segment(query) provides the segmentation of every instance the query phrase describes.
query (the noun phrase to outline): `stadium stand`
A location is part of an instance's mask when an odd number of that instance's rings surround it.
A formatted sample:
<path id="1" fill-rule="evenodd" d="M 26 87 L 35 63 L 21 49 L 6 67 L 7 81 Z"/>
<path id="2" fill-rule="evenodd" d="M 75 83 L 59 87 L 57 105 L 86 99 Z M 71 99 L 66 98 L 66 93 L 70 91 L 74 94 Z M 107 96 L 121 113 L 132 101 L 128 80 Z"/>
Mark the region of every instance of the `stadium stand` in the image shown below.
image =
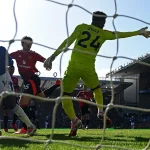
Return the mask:
<path id="1" fill-rule="evenodd" d="M 55 103 L 53 102 L 46 102 L 42 103 L 38 101 L 35 101 L 35 104 L 37 108 L 37 117 L 39 121 L 40 127 L 40 128 L 44 128 L 45 126 L 45 121 L 46 117 L 47 117 L 49 121 L 48 128 L 51 128 L 52 120 L 52 116 L 53 108 Z M 123 97 L 124 93 L 124 90 L 131 86 L 133 84 L 129 82 L 123 82 L 116 79 L 116 80 L 113 81 L 113 83 L 115 94 L 114 96 L 115 100 L 114 104 L 122 104 L 124 99 Z M 56 116 L 56 122 L 55 127 L 58 128 L 67 128 L 70 124 L 70 122 L 68 118 L 64 112 L 60 103 Z M 99 81 L 103 92 L 104 100 L 104 105 L 107 105 L 109 102 L 110 104 L 111 96 L 111 88 L 110 82 L 104 79 Z M 122 115 L 119 113 L 122 112 L 118 109 L 113 109 L 109 111 L 108 116 L 112 118 L 113 126 L 116 127 L 121 127 L 122 123 L 123 125 Z M 97 112 L 97 108 L 95 106 L 91 106 L 91 118 L 92 120 L 90 124 L 90 128 L 101 128 L 102 126 L 101 122 L 99 122 L 96 116 Z M 50 86 L 51 85 L 52 86 L 58 78 L 43 77 L 39 77 L 41 78 L 41 86 L 43 90 Z M 83 90 L 83 84 L 80 80 L 76 88 L 72 94 L 72 98 L 75 97 L 80 90 Z M 80 113 L 79 102 L 74 101 L 74 106 L 77 113 L 77 115 L 80 119 L 81 114 Z M 54 91 L 51 97 L 55 98 L 59 96 L 59 91 Z M 19 77 L 21 76 L 17 76 L 19 79 L 19 86 L 22 87 L 22 79 Z"/>
<path id="2" fill-rule="evenodd" d="M 132 84 L 136 79 L 136 83 L 134 87 L 133 84 L 130 88 L 130 98 L 128 97 L 129 99 L 134 96 L 134 94 L 136 95 L 135 98 L 136 103 L 132 103 L 130 100 L 126 101 L 124 105 L 137 107 L 141 108 L 150 109 L 150 103 L 149 99 L 150 93 L 150 71 L 149 67 L 138 63 L 138 61 L 143 62 L 150 63 L 150 54 L 147 53 L 146 55 L 138 57 L 137 60 L 132 61 L 124 65 L 119 66 L 118 69 L 114 69 L 111 73 L 109 73 L 105 76 L 109 77 L 110 75 L 110 74 L 115 78 L 119 78 L 123 80 L 124 81 L 132 81 Z M 139 111 L 133 113 L 138 116 L 136 116 L 136 128 L 149 128 L 150 126 L 150 113 L 143 113 Z M 131 117 L 131 113 L 130 112 L 126 112 L 126 114 L 130 114 L 126 117 L 128 121 L 128 117 Z M 135 89 L 136 87 L 136 91 Z M 129 96 L 129 93 L 128 94 Z"/>

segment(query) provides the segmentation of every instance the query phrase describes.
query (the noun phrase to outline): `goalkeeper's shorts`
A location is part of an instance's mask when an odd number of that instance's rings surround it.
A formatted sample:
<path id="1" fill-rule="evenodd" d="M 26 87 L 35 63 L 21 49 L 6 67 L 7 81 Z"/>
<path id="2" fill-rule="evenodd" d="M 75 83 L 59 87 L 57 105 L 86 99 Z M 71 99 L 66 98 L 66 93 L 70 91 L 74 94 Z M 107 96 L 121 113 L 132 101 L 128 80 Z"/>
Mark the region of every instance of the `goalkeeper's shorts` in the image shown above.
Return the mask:
<path id="1" fill-rule="evenodd" d="M 79 79 L 82 79 L 83 83 L 91 89 L 92 89 L 96 88 L 99 84 L 99 82 L 97 74 L 94 67 L 86 68 L 82 68 L 78 66 L 75 66 L 69 65 L 65 73 L 64 77 L 62 81 L 63 87 L 63 92 L 70 93 L 72 93 L 76 87 L 79 81 Z"/>

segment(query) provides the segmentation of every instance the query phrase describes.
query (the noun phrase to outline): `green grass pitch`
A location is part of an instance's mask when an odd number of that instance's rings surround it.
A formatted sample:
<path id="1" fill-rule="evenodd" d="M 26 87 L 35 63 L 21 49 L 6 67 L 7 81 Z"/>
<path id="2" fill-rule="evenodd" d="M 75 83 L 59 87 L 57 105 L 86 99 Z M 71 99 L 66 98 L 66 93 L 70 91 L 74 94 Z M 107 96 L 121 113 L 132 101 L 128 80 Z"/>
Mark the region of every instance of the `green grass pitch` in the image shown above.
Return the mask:
<path id="1" fill-rule="evenodd" d="M 85 130 L 79 129 L 78 134 L 76 137 L 68 137 L 69 129 L 55 129 L 54 132 L 53 141 L 48 145 L 46 149 L 49 150 L 76 150 L 87 149 L 85 148 L 78 147 L 76 146 L 68 145 L 60 143 L 61 142 L 66 142 L 70 144 L 73 144 L 85 146 L 90 146 L 92 147 L 88 149 L 93 149 L 95 148 L 91 146 L 95 146 L 99 144 L 102 136 L 102 131 L 104 130 L 97 129 L 93 129 Z M 117 147 L 118 145 L 121 149 L 122 148 L 137 150 L 141 150 L 146 147 L 149 141 L 150 135 L 150 130 L 146 129 L 132 130 L 122 129 L 116 130 L 118 129 L 112 130 L 108 129 L 105 134 L 105 138 L 102 144 L 103 146 L 107 145 L 111 146 L 112 145 Z M 4 133 L 2 129 L 2 133 L 4 135 L 0 137 L 0 150 L 43 150 L 45 146 L 45 143 L 40 143 L 40 142 L 48 140 L 52 131 L 51 129 L 41 129 L 40 131 L 39 129 L 35 135 L 31 137 L 27 137 L 26 135 L 15 135 L 13 134 L 13 130 L 9 130 L 9 133 Z M 118 148 L 112 147 L 113 148 L 103 147 L 99 149 L 102 150 L 114 150 Z M 4 139 L 4 136 L 7 136 L 11 139 Z M 34 142 L 33 139 L 37 140 L 39 141 Z M 20 138 L 22 139 L 17 139 Z"/>

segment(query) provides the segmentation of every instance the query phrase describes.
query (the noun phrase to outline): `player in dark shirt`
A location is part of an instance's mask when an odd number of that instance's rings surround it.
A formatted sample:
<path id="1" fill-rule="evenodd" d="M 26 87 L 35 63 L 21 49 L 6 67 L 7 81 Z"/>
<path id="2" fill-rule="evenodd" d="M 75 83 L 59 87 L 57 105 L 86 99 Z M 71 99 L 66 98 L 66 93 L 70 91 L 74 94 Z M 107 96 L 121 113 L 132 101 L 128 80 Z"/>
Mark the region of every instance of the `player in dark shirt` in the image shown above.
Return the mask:
<path id="1" fill-rule="evenodd" d="M 46 116 L 44 122 L 45 120 L 45 129 L 47 129 L 49 125 L 49 116 Z"/>
<path id="2" fill-rule="evenodd" d="M 14 66 L 10 67 L 9 68 L 9 72 L 13 83 L 15 92 L 19 92 L 19 82 L 17 77 L 13 76 L 15 70 Z M 18 128 L 16 122 L 17 118 L 18 118 L 16 114 L 13 115 L 13 120 L 11 124 L 14 130 L 18 130 Z M 19 97 L 16 97 L 16 103 L 19 104 Z"/>
<path id="3" fill-rule="evenodd" d="M 131 129 L 134 129 L 135 125 L 135 119 L 133 115 L 130 119 L 131 127 Z"/>
<path id="4" fill-rule="evenodd" d="M 44 57 L 34 51 L 30 50 L 33 42 L 32 38 L 30 37 L 25 36 L 21 41 L 21 43 L 23 48 L 24 49 L 13 52 L 10 54 L 13 59 L 15 59 L 17 64 L 19 73 L 23 80 L 24 85 L 24 89 L 23 93 L 25 93 L 35 95 L 46 98 L 47 97 L 49 97 L 56 88 L 61 85 L 56 84 L 51 87 L 47 89 L 43 92 L 40 87 L 41 81 L 38 74 L 41 74 L 35 66 L 37 61 L 44 63 L 45 59 Z M 26 96 L 21 96 L 20 101 L 20 105 L 23 109 L 26 114 L 28 115 L 28 106 L 31 100 L 31 98 Z M 21 133 L 26 134 L 27 128 L 25 124 L 23 122 L 23 128 L 18 132 L 16 132 L 16 134 L 20 134 Z"/>
<path id="5" fill-rule="evenodd" d="M 14 76 L 13 76 L 15 68 L 13 67 L 15 66 L 9 66 L 9 68 L 8 68 L 11 79 L 14 87 L 14 91 L 17 92 L 19 91 L 18 78 Z M 8 109 L 5 109 L 3 110 L 4 114 L 4 131 L 7 132 L 8 132 L 8 126 L 7 128 L 8 120 Z M 18 127 L 17 129 L 16 119 L 17 121 L 17 116 L 14 112 L 13 119 L 13 120 L 11 124 L 14 130 L 17 131 Z M 18 105 L 18 99 L 20 98 L 16 97 L 16 102 Z"/>
<path id="6" fill-rule="evenodd" d="M 40 129 L 38 120 L 37 115 L 37 109 L 35 105 L 34 101 L 33 99 L 30 103 L 29 108 L 29 117 L 33 124 L 39 129 Z"/>
<path id="7" fill-rule="evenodd" d="M 87 103 L 80 101 L 79 102 L 81 113 L 82 128 L 85 129 L 85 128 L 87 129 L 89 128 L 90 114 L 90 105 Z M 84 85 L 83 89 L 84 87 L 83 91 L 80 91 L 77 96 L 77 98 L 83 99 L 88 101 L 92 101 L 93 96 L 92 95 L 92 94 L 88 89 L 86 85 Z"/>

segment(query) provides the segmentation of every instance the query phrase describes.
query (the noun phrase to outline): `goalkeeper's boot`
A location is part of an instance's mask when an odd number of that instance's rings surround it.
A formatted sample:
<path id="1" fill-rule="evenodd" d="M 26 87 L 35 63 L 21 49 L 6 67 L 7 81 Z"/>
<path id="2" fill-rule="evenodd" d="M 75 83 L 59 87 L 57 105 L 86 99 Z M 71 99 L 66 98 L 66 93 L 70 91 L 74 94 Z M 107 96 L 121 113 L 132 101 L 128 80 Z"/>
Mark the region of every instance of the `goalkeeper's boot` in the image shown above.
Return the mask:
<path id="1" fill-rule="evenodd" d="M 81 128 L 82 124 L 82 121 L 76 117 L 75 121 L 71 122 L 71 130 L 69 136 L 71 137 L 72 136 L 76 136 L 77 132 L 78 129 Z"/>
<path id="2" fill-rule="evenodd" d="M 30 136 L 34 135 L 34 134 L 36 131 L 36 127 L 34 126 L 30 126 L 32 127 L 28 127 L 27 131 L 27 135 L 31 135 Z"/>
<path id="3" fill-rule="evenodd" d="M 97 114 L 97 118 L 102 121 L 103 121 L 104 116 L 104 112 L 100 112 L 98 113 Z M 110 126 L 112 123 L 111 119 L 106 116 L 106 126 Z"/>

